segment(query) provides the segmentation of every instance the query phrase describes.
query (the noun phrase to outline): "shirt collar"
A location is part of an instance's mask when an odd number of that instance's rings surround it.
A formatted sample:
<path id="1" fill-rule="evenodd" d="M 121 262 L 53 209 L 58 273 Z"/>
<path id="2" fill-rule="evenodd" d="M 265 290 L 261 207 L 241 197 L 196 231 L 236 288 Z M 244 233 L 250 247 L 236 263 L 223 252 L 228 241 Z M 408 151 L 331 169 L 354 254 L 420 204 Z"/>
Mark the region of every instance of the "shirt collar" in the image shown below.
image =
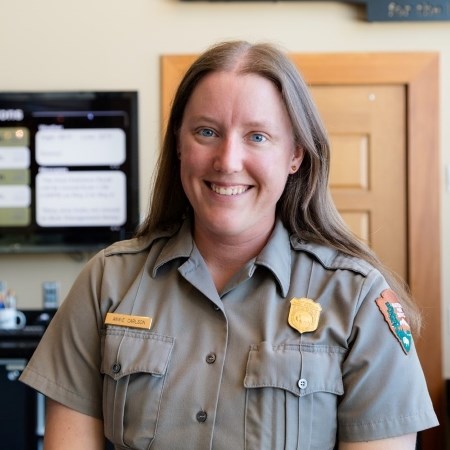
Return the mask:
<path id="1" fill-rule="evenodd" d="M 261 252 L 256 258 L 254 267 L 258 266 L 262 266 L 271 271 L 278 283 L 283 297 L 287 295 L 289 288 L 291 276 L 291 249 L 289 235 L 281 220 L 277 219 L 274 229 L 270 238 L 266 245 Z"/>
<path id="2" fill-rule="evenodd" d="M 252 275 L 257 266 L 261 266 L 266 268 L 271 271 L 279 285 L 283 296 L 286 296 L 289 288 L 291 269 L 291 250 L 289 236 L 287 231 L 280 220 L 277 220 L 271 236 L 265 247 L 255 259 L 249 275 Z M 154 265 L 152 272 L 154 278 L 161 266 L 175 259 L 180 259 L 185 260 L 193 256 L 195 245 L 192 237 L 190 220 L 186 220 L 182 225 L 178 232 L 173 235 L 164 246 Z"/>
<path id="3" fill-rule="evenodd" d="M 271 237 L 260 253 L 249 266 L 248 275 L 252 276 L 258 266 L 264 267 L 270 271 L 278 283 L 283 297 L 287 296 L 290 284 L 292 250 L 308 254 L 315 259 L 324 267 L 330 269 L 344 268 L 366 275 L 373 268 L 370 264 L 358 258 L 342 255 L 336 250 L 328 246 L 302 240 L 294 235 L 290 236 L 280 219 L 277 219 Z M 190 220 L 186 220 L 180 225 L 173 228 L 160 237 L 168 238 L 153 267 L 152 276 L 155 277 L 160 267 L 169 262 L 176 259 L 181 259 L 180 265 L 191 257 L 193 265 L 198 265 L 201 258 L 196 247 L 192 236 Z"/>
<path id="4" fill-rule="evenodd" d="M 190 220 L 185 220 L 179 229 L 176 229 L 163 248 L 156 261 L 153 267 L 152 276 L 156 277 L 159 268 L 171 261 L 175 259 L 180 259 L 185 260 L 191 256 L 194 248 L 194 243 L 191 231 L 191 225 Z"/>

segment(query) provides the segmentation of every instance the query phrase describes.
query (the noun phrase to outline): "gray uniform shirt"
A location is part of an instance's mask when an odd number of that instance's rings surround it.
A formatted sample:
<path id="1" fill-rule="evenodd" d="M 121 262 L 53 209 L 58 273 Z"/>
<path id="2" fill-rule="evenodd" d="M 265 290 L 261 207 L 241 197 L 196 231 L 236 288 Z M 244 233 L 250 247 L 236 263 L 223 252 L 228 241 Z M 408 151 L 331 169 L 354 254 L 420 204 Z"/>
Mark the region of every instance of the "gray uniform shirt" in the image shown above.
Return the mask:
<path id="1" fill-rule="evenodd" d="M 189 450 L 333 449 L 337 440 L 355 441 L 380 439 L 419 431 L 437 424 L 414 345 L 406 352 L 375 301 L 389 288 L 378 271 L 363 261 L 345 256 L 331 249 L 291 238 L 279 221 L 266 247 L 218 294 L 204 261 L 195 245 L 187 221 L 181 227 L 156 234 L 146 242 L 128 241 L 117 243 L 96 255 L 86 266 L 58 311 L 22 376 L 21 380 L 53 399 L 83 413 L 103 419 L 106 436 L 120 449 Z M 300 332 L 288 323 L 292 298 L 308 298 L 321 308 L 316 329 Z M 152 318 L 151 330 L 104 324 L 107 312 Z"/>

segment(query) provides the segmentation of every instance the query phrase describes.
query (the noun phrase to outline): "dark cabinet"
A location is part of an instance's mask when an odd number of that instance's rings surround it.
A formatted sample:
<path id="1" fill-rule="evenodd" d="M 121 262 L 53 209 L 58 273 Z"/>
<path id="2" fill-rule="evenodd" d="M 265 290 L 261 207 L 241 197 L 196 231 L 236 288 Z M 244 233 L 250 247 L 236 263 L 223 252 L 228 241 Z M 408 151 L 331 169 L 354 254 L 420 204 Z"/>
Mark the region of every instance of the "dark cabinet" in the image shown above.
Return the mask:
<path id="1" fill-rule="evenodd" d="M 45 400 L 44 396 L 22 383 L 18 379 L 38 344 L 48 324 L 53 316 L 54 311 L 24 311 L 27 318 L 27 326 L 21 330 L 0 330 L 0 449 L 5 450 L 41 450 L 43 446 L 43 439 L 45 424 Z"/>
<path id="2" fill-rule="evenodd" d="M 42 449 L 45 413 L 45 400 L 43 396 L 17 380 L 25 366 L 27 360 L 19 359 L 8 359 L 0 358 L 0 436 L 1 448 L 4 450 L 36 450 Z"/>

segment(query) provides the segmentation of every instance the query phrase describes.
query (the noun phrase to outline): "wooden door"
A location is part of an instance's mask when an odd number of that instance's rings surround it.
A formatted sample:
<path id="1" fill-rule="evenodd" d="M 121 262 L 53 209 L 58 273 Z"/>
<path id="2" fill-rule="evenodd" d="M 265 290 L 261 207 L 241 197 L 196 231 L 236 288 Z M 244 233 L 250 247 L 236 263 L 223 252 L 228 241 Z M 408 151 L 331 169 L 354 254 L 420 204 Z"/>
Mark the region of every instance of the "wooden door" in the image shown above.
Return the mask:
<path id="1" fill-rule="evenodd" d="M 421 336 L 416 342 L 432 400 L 441 424 L 445 423 L 445 394 L 442 367 L 440 239 L 439 196 L 439 159 L 438 126 L 439 92 L 438 86 L 439 58 L 437 52 L 393 53 L 291 54 L 291 58 L 311 87 L 331 133 L 331 139 L 336 151 L 333 156 L 332 192 L 337 203 L 349 224 L 377 250 L 384 261 L 400 273 L 404 273 L 412 293 L 423 313 L 425 326 Z M 396 117 L 394 127 L 403 134 L 394 161 L 383 163 L 383 167 L 393 166 L 400 179 L 395 182 L 392 196 L 401 195 L 399 210 L 392 209 L 390 195 L 382 194 L 382 200 L 373 200 L 377 208 L 386 205 L 388 209 L 378 212 L 371 207 L 370 193 L 366 198 L 367 204 L 355 209 L 357 193 L 365 183 L 372 188 L 374 177 L 381 177 L 380 172 L 369 173 L 378 163 L 373 160 L 373 146 L 363 132 L 335 131 L 335 122 L 329 117 L 332 113 L 336 121 L 341 120 L 333 110 L 343 112 L 346 101 L 338 89 L 349 86 L 352 93 L 363 87 L 371 99 L 378 99 L 389 91 L 395 98 L 395 108 L 402 109 Z M 196 55 L 164 55 L 161 60 L 161 105 L 162 127 L 164 128 L 173 94 L 183 74 Z M 348 189 L 346 175 L 339 172 L 338 151 L 354 152 L 357 163 L 370 165 L 366 173 L 360 169 L 354 194 Z M 385 219 L 393 223 L 393 212 L 395 219 L 399 217 L 398 233 L 403 236 L 406 248 L 398 251 L 403 245 L 384 246 L 376 242 L 379 232 L 385 232 Z M 422 450 L 444 449 L 445 445 L 445 429 L 441 426 L 424 432 L 420 436 Z M 388 99 L 376 116 L 388 114 L 392 105 Z M 384 147 L 382 158 L 391 158 L 392 153 L 385 150 L 391 144 L 390 140 L 379 146 Z M 327 88 L 336 89 L 336 96 L 326 97 Z M 350 114 L 344 129 L 351 130 Z M 363 108 L 357 113 L 365 116 L 369 112 Z M 349 143 L 355 148 L 341 150 Z M 400 256 L 390 252 L 390 248 L 399 252 Z M 336 102 L 334 109 L 330 107 L 331 102 Z M 375 130 L 370 130 L 369 135 L 374 136 Z"/>
<path id="2" fill-rule="evenodd" d="M 403 278 L 407 280 L 406 170 L 405 113 L 405 89 L 401 86 L 312 86 L 312 93 L 323 119 L 331 141 L 330 187 L 333 198 L 341 215 L 355 234 L 368 243 L 375 251 L 382 261 Z"/>

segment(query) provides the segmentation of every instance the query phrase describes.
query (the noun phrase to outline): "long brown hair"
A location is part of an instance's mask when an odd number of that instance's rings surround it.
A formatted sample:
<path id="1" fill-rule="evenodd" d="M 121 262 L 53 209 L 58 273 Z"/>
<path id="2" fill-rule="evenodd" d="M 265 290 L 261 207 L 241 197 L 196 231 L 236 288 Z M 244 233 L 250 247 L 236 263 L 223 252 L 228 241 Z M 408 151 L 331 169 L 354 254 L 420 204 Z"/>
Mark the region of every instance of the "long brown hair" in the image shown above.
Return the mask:
<path id="1" fill-rule="evenodd" d="M 378 269 L 385 277 L 392 289 L 396 291 L 408 313 L 411 326 L 418 332 L 420 328 L 420 317 L 404 282 L 382 264 L 374 253 L 350 231 L 341 218 L 331 198 L 328 187 L 330 156 L 330 146 L 327 134 L 312 98 L 308 87 L 295 66 L 285 53 L 272 44 L 262 43 L 253 45 L 244 41 L 230 41 L 215 45 L 199 56 L 186 73 L 179 86 L 174 98 L 156 171 L 149 210 L 145 220 L 137 232 L 137 237 L 146 237 L 154 230 L 181 222 L 186 215 L 192 214 L 191 207 L 182 187 L 180 175 L 180 164 L 177 154 L 177 140 L 187 102 L 201 79 L 210 72 L 231 71 L 242 74 L 256 74 L 272 81 L 281 94 L 292 123 L 296 144 L 304 150 L 304 157 L 299 171 L 289 177 L 277 207 L 277 213 L 289 231 L 301 238 L 330 246 L 348 255 L 364 259 Z"/>

